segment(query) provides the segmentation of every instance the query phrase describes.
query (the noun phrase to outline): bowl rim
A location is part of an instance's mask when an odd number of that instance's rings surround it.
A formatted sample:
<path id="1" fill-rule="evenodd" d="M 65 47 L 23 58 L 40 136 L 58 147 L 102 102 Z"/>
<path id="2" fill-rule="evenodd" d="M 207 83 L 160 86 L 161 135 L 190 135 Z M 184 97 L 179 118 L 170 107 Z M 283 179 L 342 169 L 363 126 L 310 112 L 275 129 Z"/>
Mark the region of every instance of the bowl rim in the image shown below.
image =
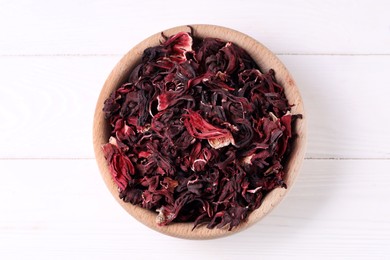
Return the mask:
<path id="1" fill-rule="evenodd" d="M 290 104 L 294 104 L 291 110 L 292 114 L 302 114 L 303 118 L 297 121 L 295 127 L 297 135 L 290 156 L 286 165 L 285 181 L 288 188 L 276 188 L 266 195 L 261 206 L 249 214 L 248 219 L 230 231 L 226 227 L 221 229 L 208 229 L 204 226 L 200 226 L 192 230 L 194 223 L 172 223 L 166 226 L 159 226 L 155 224 L 156 213 L 123 201 L 119 197 L 118 189 L 112 178 L 101 148 L 102 145 L 108 142 L 109 128 L 104 118 L 103 105 L 109 94 L 123 83 L 136 65 L 140 62 L 143 51 L 148 47 L 156 46 L 162 38 L 161 32 L 155 34 L 140 42 L 127 52 L 111 71 L 102 88 L 96 105 L 93 126 L 93 144 L 96 161 L 102 177 L 107 187 L 117 202 L 133 217 L 150 228 L 164 234 L 175 237 L 191 239 L 209 239 L 227 236 L 246 229 L 256 223 L 276 207 L 291 189 L 301 167 L 305 155 L 307 135 L 307 120 L 299 90 L 293 78 L 280 60 L 266 47 L 251 37 L 247 35 L 232 29 L 215 25 L 201 24 L 195 24 L 188 26 L 178 26 L 163 31 L 164 35 L 169 36 L 178 32 L 193 30 L 195 36 L 200 38 L 211 37 L 218 38 L 225 41 L 230 41 L 245 49 L 263 71 L 274 69 L 276 74 L 276 79 L 284 88 L 286 96 Z"/>

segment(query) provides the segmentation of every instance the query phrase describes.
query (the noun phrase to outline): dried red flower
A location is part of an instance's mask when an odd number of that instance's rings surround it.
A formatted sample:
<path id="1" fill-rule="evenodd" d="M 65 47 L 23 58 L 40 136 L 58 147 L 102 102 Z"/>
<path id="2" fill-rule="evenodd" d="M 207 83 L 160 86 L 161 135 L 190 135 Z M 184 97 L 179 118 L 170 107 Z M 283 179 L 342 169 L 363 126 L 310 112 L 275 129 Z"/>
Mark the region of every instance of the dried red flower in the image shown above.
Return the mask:
<path id="1" fill-rule="evenodd" d="M 120 189 L 123 190 L 128 186 L 128 183 L 131 178 L 131 175 L 134 175 L 134 167 L 130 160 L 121 150 L 118 146 L 118 144 L 115 138 L 111 137 L 110 142 L 106 144 L 102 147 L 105 157 L 109 164 L 109 168 L 114 180 Z"/>
<path id="2" fill-rule="evenodd" d="M 205 224 L 209 228 L 229 226 L 229 230 L 247 219 L 248 214 L 260 206 L 263 198 L 274 188 L 285 187 L 283 167 L 294 134 L 293 121 L 297 116 L 289 114 L 290 108 L 282 87 L 276 81 L 273 69 L 263 74 L 252 59 L 243 49 L 232 43 L 211 38 L 201 39 L 195 38 L 189 33 L 181 32 L 170 37 L 163 37 L 165 41 L 159 45 L 145 50 L 140 64 L 132 71 L 128 81 L 111 94 L 104 104 L 105 116 L 112 128 L 112 135 L 109 142 L 102 147 L 109 166 L 110 172 L 119 189 L 121 198 L 126 202 L 159 212 L 156 222 L 160 225 L 166 225 L 173 221 L 193 221 L 195 226 Z"/>

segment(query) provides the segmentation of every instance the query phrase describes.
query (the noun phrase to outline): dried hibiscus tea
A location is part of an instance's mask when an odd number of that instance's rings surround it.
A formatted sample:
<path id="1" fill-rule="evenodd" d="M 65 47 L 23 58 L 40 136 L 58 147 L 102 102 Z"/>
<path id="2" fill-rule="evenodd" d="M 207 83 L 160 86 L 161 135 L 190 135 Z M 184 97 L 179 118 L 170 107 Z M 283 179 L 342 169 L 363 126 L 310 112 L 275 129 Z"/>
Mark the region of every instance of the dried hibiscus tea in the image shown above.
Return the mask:
<path id="1" fill-rule="evenodd" d="M 163 42 L 158 46 L 144 50 L 141 63 L 133 69 L 126 83 L 113 92 L 104 104 L 105 117 L 112 130 L 110 139 L 102 148 L 113 179 L 118 187 L 121 200 L 157 212 L 156 225 L 166 225 L 172 222 L 193 222 L 195 227 L 201 224 L 211 228 L 228 226 L 229 230 L 246 220 L 248 214 L 260 206 L 264 197 L 272 190 L 279 187 L 285 187 L 283 165 L 286 160 L 293 135 L 293 120 L 298 117 L 290 113 L 291 106 L 285 96 L 283 87 L 276 82 L 273 69 L 264 73 L 243 49 L 232 43 L 212 38 L 198 39 L 184 31 L 170 37 L 163 36 Z"/>

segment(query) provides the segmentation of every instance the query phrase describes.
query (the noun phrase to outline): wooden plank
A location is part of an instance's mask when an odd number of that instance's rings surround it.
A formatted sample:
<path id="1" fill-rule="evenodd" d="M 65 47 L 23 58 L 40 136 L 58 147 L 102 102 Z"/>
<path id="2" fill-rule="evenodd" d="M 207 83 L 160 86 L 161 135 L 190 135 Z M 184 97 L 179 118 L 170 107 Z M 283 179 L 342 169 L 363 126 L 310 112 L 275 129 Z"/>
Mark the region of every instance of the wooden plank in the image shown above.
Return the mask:
<path id="1" fill-rule="evenodd" d="M 93 157 L 92 140 L 92 131 L 93 115 L 100 90 L 107 76 L 119 57 L 5 57 L 1 57 L 0 62 L 0 67 L 3 72 L 0 82 L 0 116 L 1 120 L 0 131 L 6 138 L 2 141 L 1 157 Z"/>
<path id="2" fill-rule="evenodd" d="M 94 160 L 0 160 L 1 173 L 0 204 L 0 259 L 50 259 L 54 258 L 101 259 L 123 258 L 131 255 L 133 259 L 148 258 L 159 258 L 184 259 L 182 257 L 208 259 L 235 259 L 239 257 L 297 257 L 310 259 L 335 257 L 359 259 L 385 259 L 390 257 L 390 208 L 383 203 L 388 196 L 390 160 L 306 160 L 297 182 L 283 202 L 262 221 L 249 229 L 238 234 L 223 239 L 203 241 L 190 241 L 171 238 L 152 231 L 128 216 L 113 199 L 101 180 Z"/>
<path id="3" fill-rule="evenodd" d="M 308 116 L 309 135 L 307 157 L 312 158 L 390 158 L 390 140 L 388 136 L 390 129 L 390 123 L 388 119 L 390 88 L 386 87 L 390 85 L 390 78 L 384 75 L 388 74 L 390 63 L 390 56 L 385 56 L 284 56 L 280 57 L 295 78 L 303 96 Z"/>
<path id="4" fill-rule="evenodd" d="M 92 139 L 92 125 L 93 115 L 98 95 L 106 78 L 120 56 L 106 56 L 104 57 L 0 57 L 0 69 L 3 73 L 0 79 L 0 131 L 4 137 L 0 151 L 0 158 L 93 158 Z M 390 87 L 390 78 L 386 77 L 390 63 L 389 56 L 339 56 L 281 55 L 280 57 L 295 78 L 303 96 L 309 119 L 309 138 L 306 158 L 390 158 L 390 143 L 389 139 L 390 125 L 388 118 Z"/>
<path id="5" fill-rule="evenodd" d="M 22 0 L 24 1 L 3 1 L 0 5 L 0 55 L 110 54 L 123 54 L 133 46 L 148 36 L 168 28 L 194 22 L 223 25 L 246 33 L 267 45 L 273 51 L 279 53 L 363 53 L 367 54 L 390 53 L 390 37 L 388 13 L 390 2 L 383 0 L 371 1 L 367 0 L 359 1 L 348 0 L 338 1 L 323 1 L 313 2 L 300 0 L 290 1 L 247 1 L 241 2 L 229 0 L 223 2 L 200 0 L 190 6 L 179 1 L 140 1 L 136 3 L 122 0 L 112 1 L 85 1 L 81 4 L 72 1 L 56 2 Z"/>

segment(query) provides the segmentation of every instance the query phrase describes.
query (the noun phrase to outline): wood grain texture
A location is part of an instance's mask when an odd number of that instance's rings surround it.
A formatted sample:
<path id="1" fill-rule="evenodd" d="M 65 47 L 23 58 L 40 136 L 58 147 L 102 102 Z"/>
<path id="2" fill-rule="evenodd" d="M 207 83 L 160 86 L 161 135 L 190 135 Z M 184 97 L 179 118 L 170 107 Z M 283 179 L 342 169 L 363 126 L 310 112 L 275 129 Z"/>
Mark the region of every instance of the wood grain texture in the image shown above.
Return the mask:
<path id="1" fill-rule="evenodd" d="M 103 108 L 104 102 L 110 95 L 114 91 L 124 83 L 135 66 L 139 64 L 144 50 L 152 46 L 158 45 L 161 40 L 161 33 L 158 32 L 138 44 L 125 55 L 115 67 L 108 77 L 101 91 L 96 107 L 94 119 L 93 134 L 93 139 L 95 155 L 97 162 L 103 178 L 108 188 L 119 204 L 130 214 L 145 225 L 162 233 L 176 237 L 191 239 L 207 239 L 216 238 L 233 234 L 249 227 L 261 219 L 271 211 L 283 198 L 286 194 L 288 190 L 282 188 L 278 188 L 271 191 L 264 199 L 261 206 L 249 215 L 247 221 L 243 222 L 231 231 L 226 230 L 228 227 L 221 229 L 209 229 L 205 226 L 200 226 L 193 230 L 193 223 L 174 223 L 164 226 L 157 226 L 156 221 L 157 213 L 152 212 L 131 204 L 123 202 L 119 197 L 118 187 L 112 179 L 110 171 L 102 150 L 102 145 L 107 143 L 111 132 L 110 127 L 104 117 Z M 201 38 L 210 37 L 232 42 L 243 48 L 263 70 L 267 71 L 272 68 L 275 72 L 276 79 L 284 87 L 286 98 L 294 105 L 291 109 L 291 114 L 301 114 L 303 118 L 297 121 L 295 130 L 297 135 L 293 145 L 289 161 L 284 167 L 285 175 L 285 181 L 288 187 L 293 185 L 295 179 L 298 174 L 305 154 L 306 148 L 307 131 L 306 126 L 306 116 L 299 90 L 292 77 L 284 66 L 276 56 L 261 44 L 248 36 L 239 32 L 223 27 L 208 25 L 191 25 L 194 35 Z M 187 26 L 183 26 L 164 30 L 164 35 L 170 36 L 182 31 L 188 31 L 191 29 Z"/>
<path id="2" fill-rule="evenodd" d="M 92 135 L 93 114 L 99 93 L 107 76 L 118 61 L 121 56 L 109 56 L 105 57 L 0 57 L 0 69 L 3 73 L 0 80 L 0 131 L 4 137 L 0 148 L 0 158 L 93 158 Z M 309 126 L 306 158 L 390 158 L 390 121 L 386 120 L 390 105 L 387 100 L 390 95 L 390 77 L 386 77 L 390 63 L 390 56 L 328 56 L 306 55 L 279 55 L 300 87 L 305 103 Z"/>
<path id="3" fill-rule="evenodd" d="M 307 158 L 390 158 L 390 140 L 388 136 L 390 129 L 390 123 L 388 113 L 390 106 L 388 99 L 390 95 L 390 78 L 386 76 L 390 66 L 390 56 L 313 56 L 296 58 L 295 56 L 281 56 L 280 59 L 284 62 L 296 79 L 303 95 L 307 111 L 309 130 L 309 144 Z"/>
<path id="4" fill-rule="evenodd" d="M 74 1 L 55 2 L 22 0 L 22 1 L 0 1 L 1 32 L 0 55 L 37 55 L 80 54 L 85 55 L 108 54 L 124 54 L 132 46 L 154 33 L 172 27 L 184 24 L 202 23 L 222 25 L 241 31 L 260 41 L 277 53 L 327 53 L 390 54 L 390 23 L 388 13 L 390 6 L 389 2 L 385 0 L 306 1 L 302 0 L 262 1 L 214 1 L 200 0 L 190 6 L 177 1 L 140 1 L 136 3 L 123 0 L 105 1 L 84 0 L 82 4 Z"/>
<path id="5" fill-rule="evenodd" d="M 294 1 L 198 1 L 189 8 L 186 3 L 172 0 L 164 1 L 131 2 L 122 0 L 81 1 L 59 1 L 28 0 L 12 1 L 2 0 L 0 4 L 0 132 L 2 136 L 0 151 L 0 259 L 109 259 L 118 258 L 153 259 L 157 258 L 184 259 L 385 259 L 390 259 L 390 212 L 385 199 L 389 197 L 390 123 L 388 119 L 389 103 L 390 33 L 389 2 L 385 0 Z M 260 41 L 277 54 L 293 75 L 302 92 L 309 121 L 307 158 L 321 158 L 306 160 L 301 173 L 289 196 L 268 216 L 248 230 L 223 239 L 207 241 L 186 241 L 164 236 L 147 228 L 127 215 L 112 199 L 100 178 L 93 156 L 91 127 L 96 100 L 106 77 L 123 54 L 150 34 L 173 26 L 193 23 L 219 24 L 241 31 Z M 5 160 L 1 158 L 35 158 L 20 160 Z"/>
<path id="6" fill-rule="evenodd" d="M 0 80 L 0 133 L 6 137 L 2 142 L 0 153 L 0 158 L 12 158 L 16 157 L 55 158 L 61 157 L 74 158 L 93 157 L 92 141 L 92 134 L 93 114 L 100 89 L 107 76 L 116 62 L 116 58 L 106 57 L 93 58 L 67 57 L 63 58 L 9 57 L 1 57 L 0 61 L 2 73 Z"/>
<path id="7" fill-rule="evenodd" d="M 111 197 L 99 175 L 95 160 L 48 160 L 44 163 L 40 160 L 0 160 L 0 177 L 3 184 L 0 190 L 0 259 L 24 259 L 28 258 L 41 259 L 110 259 L 115 258 L 152 259 L 158 258 L 181 259 L 228 259 L 247 258 L 257 259 L 264 258 L 335 259 L 386 259 L 390 257 L 390 210 L 385 199 L 388 195 L 390 164 L 390 160 L 305 160 L 301 173 L 289 194 L 279 206 L 260 222 L 245 231 L 222 239 L 205 241 L 191 241 L 172 238 L 158 233 L 146 227 L 127 214 Z"/>

